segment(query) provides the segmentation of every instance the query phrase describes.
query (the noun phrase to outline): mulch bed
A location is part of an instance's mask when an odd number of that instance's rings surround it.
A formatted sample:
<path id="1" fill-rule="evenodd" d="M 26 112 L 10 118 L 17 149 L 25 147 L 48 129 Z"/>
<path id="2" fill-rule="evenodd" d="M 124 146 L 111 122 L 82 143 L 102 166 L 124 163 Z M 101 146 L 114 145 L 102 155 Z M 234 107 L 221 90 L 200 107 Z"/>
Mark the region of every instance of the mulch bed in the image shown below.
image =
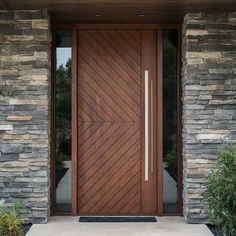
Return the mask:
<path id="1" fill-rule="evenodd" d="M 28 232 L 32 225 L 32 223 L 26 223 L 28 224 L 24 224 L 23 227 L 24 234 L 26 235 L 27 231 Z"/>
<path id="2" fill-rule="evenodd" d="M 224 236 L 222 232 L 216 227 L 214 225 L 208 224 L 207 225 L 209 229 L 210 229 L 214 236 Z"/>

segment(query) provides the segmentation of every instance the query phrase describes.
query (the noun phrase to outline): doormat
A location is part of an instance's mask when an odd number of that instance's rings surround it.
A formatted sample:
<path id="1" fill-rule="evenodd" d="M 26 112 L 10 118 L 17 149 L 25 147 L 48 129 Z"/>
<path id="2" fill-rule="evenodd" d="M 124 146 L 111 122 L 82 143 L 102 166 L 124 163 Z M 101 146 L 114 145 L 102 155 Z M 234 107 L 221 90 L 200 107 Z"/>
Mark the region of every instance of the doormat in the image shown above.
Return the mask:
<path id="1" fill-rule="evenodd" d="M 156 217 L 80 217 L 79 220 L 79 222 L 86 223 L 115 223 L 132 222 L 139 222 L 143 223 L 150 222 L 157 222 Z"/>

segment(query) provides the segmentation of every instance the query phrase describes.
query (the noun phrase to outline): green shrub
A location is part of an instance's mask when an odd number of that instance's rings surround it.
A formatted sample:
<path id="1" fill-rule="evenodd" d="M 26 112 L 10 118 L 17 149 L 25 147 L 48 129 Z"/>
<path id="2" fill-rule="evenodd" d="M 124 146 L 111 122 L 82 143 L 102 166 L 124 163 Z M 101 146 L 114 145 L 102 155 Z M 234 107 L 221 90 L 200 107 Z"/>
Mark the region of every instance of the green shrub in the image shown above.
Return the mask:
<path id="1" fill-rule="evenodd" d="M 216 226 L 227 236 L 236 236 L 236 151 L 235 146 L 232 146 L 227 149 L 219 153 L 217 162 L 216 167 L 210 175 L 206 184 L 207 190 L 205 194 L 206 205 L 206 209 L 210 218 L 212 224 Z"/>
<path id="2" fill-rule="evenodd" d="M 0 200 L 0 235 L 3 236 L 22 236 L 24 235 L 23 228 L 23 224 L 25 223 L 24 219 L 21 218 L 21 214 L 20 212 L 23 207 L 22 203 L 21 202 L 17 202 L 12 205 L 11 207 L 7 208 L 4 206 L 5 200 Z"/>

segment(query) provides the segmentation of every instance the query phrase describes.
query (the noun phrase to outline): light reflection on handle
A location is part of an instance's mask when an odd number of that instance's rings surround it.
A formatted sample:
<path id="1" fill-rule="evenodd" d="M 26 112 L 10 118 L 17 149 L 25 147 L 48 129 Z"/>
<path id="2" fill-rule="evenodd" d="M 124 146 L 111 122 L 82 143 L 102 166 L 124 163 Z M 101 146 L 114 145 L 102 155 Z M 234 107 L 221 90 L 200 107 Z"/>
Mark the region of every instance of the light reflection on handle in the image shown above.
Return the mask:
<path id="1" fill-rule="evenodd" d="M 149 107 L 148 109 L 149 101 L 148 103 L 149 95 L 149 87 L 148 70 L 145 70 L 145 102 L 144 106 L 145 106 L 145 138 L 145 181 L 148 181 L 148 158 L 149 160 L 148 153 L 149 135 L 148 129 L 149 113 Z"/>

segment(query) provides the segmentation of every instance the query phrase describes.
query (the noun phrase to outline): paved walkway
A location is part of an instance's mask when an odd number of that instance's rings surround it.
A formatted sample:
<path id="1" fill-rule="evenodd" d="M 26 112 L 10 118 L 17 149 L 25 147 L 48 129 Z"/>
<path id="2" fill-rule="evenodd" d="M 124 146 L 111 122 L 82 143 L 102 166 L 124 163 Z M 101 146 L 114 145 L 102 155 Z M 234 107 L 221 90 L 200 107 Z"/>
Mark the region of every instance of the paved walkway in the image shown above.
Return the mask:
<path id="1" fill-rule="evenodd" d="M 27 234 L 27 236 L 212 236 L 212 233 L 208 230 L 207 226 L 200 224 L 185 224 L 183 217 L 161 217 L 157 218 L 157 223 L 78 223 L 78 217 L 71 217 L 67 216 L 65 217 L 51 217 L 48 224 L 43 224 L 33 225 L 30 230 Z"/>

